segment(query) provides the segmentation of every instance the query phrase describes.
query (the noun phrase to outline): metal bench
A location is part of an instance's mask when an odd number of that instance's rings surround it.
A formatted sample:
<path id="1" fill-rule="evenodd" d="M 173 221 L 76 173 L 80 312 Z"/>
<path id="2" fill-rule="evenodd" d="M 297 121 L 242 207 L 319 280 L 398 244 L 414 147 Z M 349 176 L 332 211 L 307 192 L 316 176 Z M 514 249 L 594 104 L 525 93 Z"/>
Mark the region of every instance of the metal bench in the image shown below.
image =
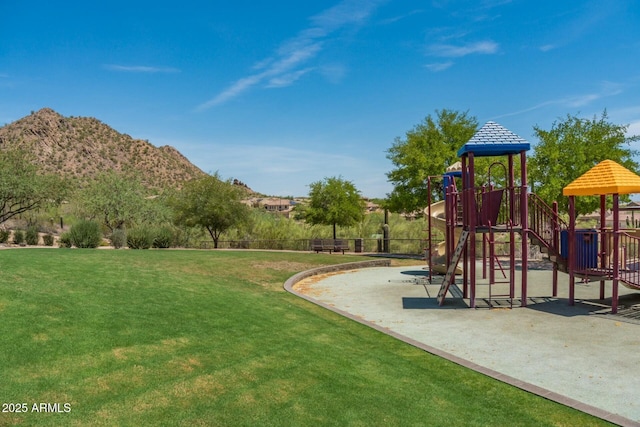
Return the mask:
<path id="1" fill-rule="evenodd" d="M 327 252 L 331 253 L 335 251 L 336 252 L 342 252 L 344 255 L 344 252 L 350 250 L 347 240 L 343 239 L 311 239 L 311 250 L 317 253 L 322 252 Z"/>

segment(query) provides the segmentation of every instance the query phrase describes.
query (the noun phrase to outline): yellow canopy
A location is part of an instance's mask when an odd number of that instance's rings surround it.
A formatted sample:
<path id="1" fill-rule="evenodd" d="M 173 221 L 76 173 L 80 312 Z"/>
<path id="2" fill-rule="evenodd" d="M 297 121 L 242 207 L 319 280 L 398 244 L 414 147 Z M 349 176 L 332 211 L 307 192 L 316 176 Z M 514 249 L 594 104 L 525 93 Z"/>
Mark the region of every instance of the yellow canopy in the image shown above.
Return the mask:
<path id="1" fill-rule="evenodd" d="M 640 193 L 640 176 L 611 160 L 604 160 L 568 185 L 563 190 L 563 195 L 568 196 L 585 196 L 615 194 L 625 194 Z"/>

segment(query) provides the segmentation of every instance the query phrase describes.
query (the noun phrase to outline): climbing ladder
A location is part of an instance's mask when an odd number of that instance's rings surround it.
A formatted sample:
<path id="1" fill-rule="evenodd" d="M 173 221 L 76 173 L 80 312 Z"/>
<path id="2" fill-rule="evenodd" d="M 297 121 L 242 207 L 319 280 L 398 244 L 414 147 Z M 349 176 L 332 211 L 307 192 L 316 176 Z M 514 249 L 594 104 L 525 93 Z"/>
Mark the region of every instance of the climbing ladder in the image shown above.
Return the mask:
<path id="1" fill-rule="evenodd" d="M 466 244 L 469 234 L 469 230 L 464 230 L 461 234 L 455 249 L 452 255 L 451 261 L 448 268 L 445 276 L 442 282 L 441 287 L 438 293 L 437 298 L 438 303 L 441 307 L 443 305 L 446 294 L 451 286 L 455 279 L 455 272 L 461 256 Z"/>
<path id="2" fill-rule="evenodd" d="M 508 298 L 510 308 L 513 308 L 514 290 L 515 289 L 514 274 L 515 266 L 513 257 L 512 256 L 507 269 L 508 273 L 508 277 L 495 252 L 495 246 L 496 242 L 495 235 L 490 223 L 488 236 L 489 240 L 490 256 L 489 256 L 491 264 L 489 286 L 489 298 L 488 303 L 490 308 L 494 308 L 494 299 L 499 298 Z M 509 220 L 508 229 L 510 253 L 515 253 L 515 236 L 512 222 Z M 509 294 L 498 294 L 494 292 L 494 285 L 498 285 L 501 284 L 509 284 Z M 500 281 L 496 280 L 495 273 L 495 269 L 496 263 L 502 273 L 503 278 L 507 280 Z"/>

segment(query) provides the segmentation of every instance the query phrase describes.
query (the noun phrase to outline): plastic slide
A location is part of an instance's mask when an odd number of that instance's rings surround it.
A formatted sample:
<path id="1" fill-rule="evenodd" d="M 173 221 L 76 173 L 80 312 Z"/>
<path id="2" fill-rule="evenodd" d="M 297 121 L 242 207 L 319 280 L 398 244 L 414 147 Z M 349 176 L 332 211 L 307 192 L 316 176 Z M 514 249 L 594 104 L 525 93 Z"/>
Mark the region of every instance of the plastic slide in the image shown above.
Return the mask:
<path id="1" fill-rule="evenodd" d="M 434 273 L 445 274 L 448 267 L 446 263 L 446 244 L 444 240 L 437 245 L 435 250 L 431 255 L 432 270 Z M 445 205 L 445 201 L 444 200 L 434 203 L 430 206 L 431 212 L 431 225 L 445 234 L 446 232 Z M 456 226 L 454 234 L 454 241 L 457 242 L 459 240 L 462 229 Z M 462 272 L 459 266 L 457 267 L 456 274 L 461 274 Z M 429 213 L 428 207 L 425 211 L 425 215 Z"/>

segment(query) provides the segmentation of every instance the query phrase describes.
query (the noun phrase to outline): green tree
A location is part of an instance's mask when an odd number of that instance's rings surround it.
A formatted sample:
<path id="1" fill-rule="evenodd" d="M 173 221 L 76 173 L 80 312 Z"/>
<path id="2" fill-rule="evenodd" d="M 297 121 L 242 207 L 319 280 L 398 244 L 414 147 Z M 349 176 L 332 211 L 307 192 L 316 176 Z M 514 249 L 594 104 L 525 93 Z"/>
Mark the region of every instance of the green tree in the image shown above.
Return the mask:
<path id="1" fill-rule="evenodd" d="M 466 112 L 459 112 L 445 109 L 436 111 L 436 117 L 427 116 L 424 121 L 407 132 L 404 139 L 398 137 L 387 153 L 387 158 L 392 161 L 395 167 L 392 171 L 387 173 L 388 180 L 395 186 L 392 193 L 388 195 L 387 207 L 394 212 L 412 212 L 423 209 L 427 203 L 427 180 L 428 176 L 445 174 L 446 168 L 458 160 L 457 153 L 458 149 L 472 137 L 478 128 L 477 119 Z M 438 198 L 438 191 L 434 191 L 433 197 Z"/>
<path id="2" fill-rule="evenodd" d="M 149 203 L 147 191 L 138 178 L 114 172 L 107 172 L 99 175 L 85 188 L 80 191 L 78 205 L 80 215 L 90 219 L 98 221 L 111 232 L 141 221 L 148 207 Z"/>
<path id="3" fill-rule="evenodd" d="M 45 175 L 41 174 L 28 153 L 20 150 L 0 150 L 0 224 L 15 216 L 26 212 L 39 210 L 48 206 L 59 204 L 66 197 L 69 187 L 65 179 L 55 175 Z"/>
<path id="4" fill-rule="evenodd" d="M 363 219 L 365 205 L 359 192 L 352 182 L 344 180 L 340 177 L 332 177 L 310 184 L 310 200 L 308 205 L 302 209 L 301 216 L 308 223 L 312 224 L 333 225 L 333 238 L 336 239 L 336 226 L 350 226 L 355 224 Z"/>
<path id="5" fill-rule="evenodd" d="M 214 248 L 218 247 L 219 239 L 222 233 L 245 222 L 249 216 L 249 207 L 242 203 L 242 195 L 241 190 L 232 185 L 230 181 L 222 181 L 217 173 L 187 182 L 181 191 L 173 198 L 172 203 L 175 214 L 175 220 L 177 224 L 192 227 L 201 227 L 209 233 L 214 243 Z"/>
<path id="6" fill-rule="evenodd" d="M 558 200 L 559 210 L 566 213 L 568 209 L 568 198 L 562 195 L 563 188 L 603 160 L 610 159 L 633 171 L 637 171 L 638 165 L 632 158 L 637 153 L 630 148 L 630 143 L 640 140 L 640 136 L 626 136 L 627 126 L 614 124 L 609 122 L 606 109 L 599 118 L 595 116 L 591 119 L 582 118 L 568 114 L 564 120 L 555 121 L 550 130 L 545 130 L 535 125 L 534 130 L 539 142 L 536 146 L 534 154 L 528 161 L 531 189 L 548 204 Z M 577 197 L 576 202 L 576 214 L 587 214 L 599 209 L 599 197 Z"/>

